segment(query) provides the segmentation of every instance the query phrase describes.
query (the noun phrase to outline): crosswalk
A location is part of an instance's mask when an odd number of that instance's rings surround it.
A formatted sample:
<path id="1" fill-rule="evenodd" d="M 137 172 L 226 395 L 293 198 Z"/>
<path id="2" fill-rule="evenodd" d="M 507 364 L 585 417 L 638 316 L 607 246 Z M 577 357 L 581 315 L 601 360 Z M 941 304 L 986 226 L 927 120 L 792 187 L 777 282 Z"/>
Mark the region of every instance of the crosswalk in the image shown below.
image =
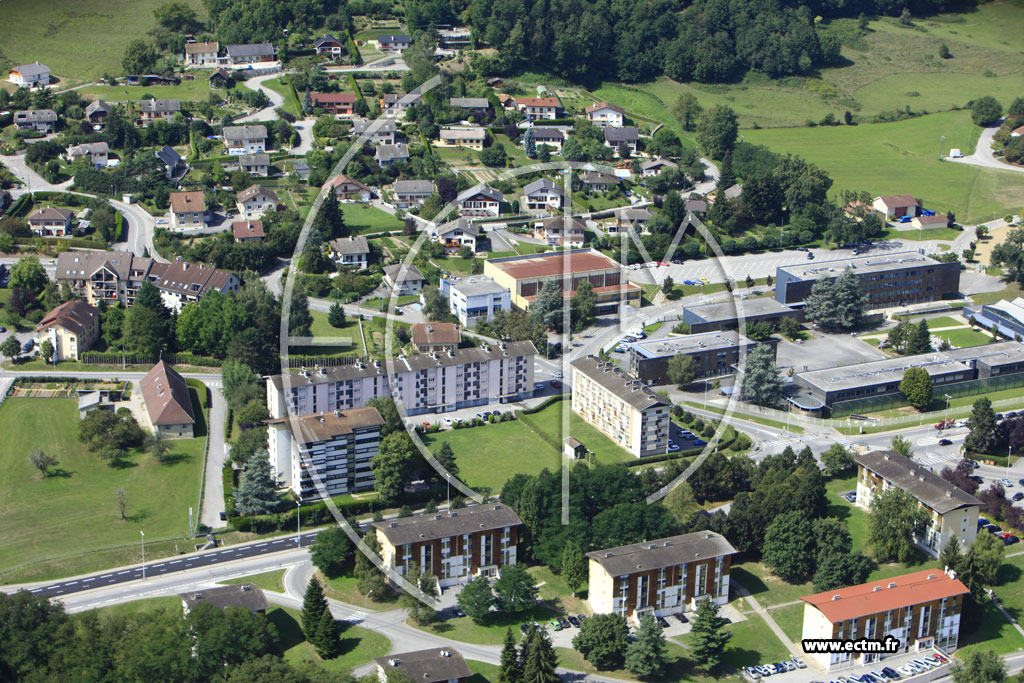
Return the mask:
<path id="1" fill-rule="evenodd" d="M 351 623 L 358 623 L 364 621 L 368 613 L 361 611 L 355 611 L 340 619 L 343 621 Z"/>
<path id="2" fill-rule="evenodd" d="M 914 454 L 914 460 L 920 464 L 927 467 L 932 468 L 937 472 L 953 460 L 950 455 L 926 450 L 923 452 L 918 452 Z"/>

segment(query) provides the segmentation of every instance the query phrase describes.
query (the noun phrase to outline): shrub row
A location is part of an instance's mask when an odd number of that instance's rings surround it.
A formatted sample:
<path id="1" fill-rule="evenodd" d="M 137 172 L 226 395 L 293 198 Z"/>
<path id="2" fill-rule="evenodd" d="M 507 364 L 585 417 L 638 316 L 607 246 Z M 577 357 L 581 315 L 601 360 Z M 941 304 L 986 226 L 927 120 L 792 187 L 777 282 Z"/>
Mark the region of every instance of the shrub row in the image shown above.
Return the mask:
<path id="1" fill-rule="evenodd" d="M 297 528 L 296 509 L 290 508 L 283 512 L 273 514 L 245 517 L 230 515 L 235 511 L 232 500 L 229 516 L 230 523 L 237 531 L 263 534 L 278 531 L 289 531 Z M 315 527 L 336 522 L 325 501 L 301 507 L 301 522 L 303 526 Z M 375 498 L 335 501 L 335 504 L 343 516 L 351 521 L 353 517 L 385 508 Z M 435 499 L 437 492 L 432 489 L 428 489 L 404 494 L 403 503 L 409 505 L 425 503 Z"/>
<path id="2" fill-rule="evenodd" d="M 630 468 L 648 464 L 671 461 L 693 457 L 701 452 L 702 448 L 698 448 L 688 449 L 677 452 L 645 457 L 637 460 L 624 463 L 625 467 Z"/>

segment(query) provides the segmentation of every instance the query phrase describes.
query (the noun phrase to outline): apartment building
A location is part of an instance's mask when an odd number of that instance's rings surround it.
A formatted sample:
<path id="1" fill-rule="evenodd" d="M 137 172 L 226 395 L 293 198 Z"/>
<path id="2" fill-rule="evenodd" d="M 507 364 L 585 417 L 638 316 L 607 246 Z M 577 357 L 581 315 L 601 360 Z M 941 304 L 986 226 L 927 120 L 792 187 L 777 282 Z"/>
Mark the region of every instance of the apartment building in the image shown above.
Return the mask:
<path id="1" fill-rule="evenodd" d="M 956 649 L 964 600 L 969 592 L 952 570 L 927 569 L 909 574 L 802 597 L 804 604 L 802 639 L 854 640 L 861 639 L 885 640 L 890 637 L 899 641 L 899 651 L 894 653 L 806 653 L 828 672 L 873 663 L 894 655 L 937 648 L 948 654 Z"/>
<path id="2" fill-rule="evenodd" d="M 495 217 L 500 216 L 500 207 L 504 197 L 501 192 L 484 184 L 479 184 L 460 193 L 455 199 L 459 215 L 466 216 Z"/>
<path id="3" fill-rule="evenodd" d="M 380 433 L 385 421 L 374 407 L 359 407 L 297 416 L 285 416 L 268 421 L 268 448 L 272 472 L 281 484 L 291 490 L 303 501 L 320 499 L 373 488 L 375 483 L 370 460 L 379 453 Z"/>
<path id="4" fill-rule="evenodd" d="M 962 550 L 966 550 L 976 538 L 981 501 L 934 473 L 931 469 L 893 451 L 874 451 L 854 457 L 858 467 L 858 476 L 855 505 L 869 510 L 874 496 L 893 487 L 901 489 L 911 494 L 928 516 L 927 526 L 915 537 L 918 545 L 935 558 L 950 538 L 958 539 Z"/>
<path id="5" fill-rule="evenodd" d="M 940 300 L 959 291 L 960 262 L 943 263 L 917 252 L 899 252 L 817 262 L 806 262 L 777 268 L 775 292 L 776 300 L 787 305 L 798 304 L 806 299 L 816 281 L 822 277 L 836 278 L 848 268 L 852 269 L 860 289 L 867 297 L 867 308 L 886 308 Z"/>
<path id="6" fill-rule="evenodd" d="M 700 379 L 734 374 L 743 356 L 759 344 L 734 331 L 724 330 L 640 341 L 629 344 L 628 371 L 643 382 L 654 385 L 671 384 L 668 375 L 668 363 L 675 355 L 686 355 L 692 357 L 697 365 L 695 379 Z M 777 339 L 771 338 L 761 343 L 769 345 L 774 355 Z"/>
<path id="7" fill-rule="evenodd" d="M 584 279 L 589 280 L 597 299 L 597 310 L 602 313 L 618 311 L 620 303 L 639 308 L 642 291 L 639 286 L 624 279 L 622 265 L 594 249 L 575 249 L 561 252 L 506 257 L 487 260 L 484 265 L 484 274 L 511 291 L 513 305 L 527 310 L 545 283 L 552 280 L 561 282 L 564 297 L 572 297 L 578 285 Z"/>
<path id="8" fill-rule="evenodd" d="M 394 182 L 393 189 L 395 196 L 395 203 L 398 208 L 406 209 L 411 208 L 419 208 L 427 198 L 431 196 L 436 191 L 433 181 L 427 180 L 401 180 Z"/>
<path id="9" fill-rule="evenodd" d="M 381 558 L 387 568 L 405 576 L 412 566 L 431 571 L 437 578 L 442 589 L 467 583 L 476 576 L 499 576 L 502 567 L 516 564 L 518 541 L 523 523 L 513 509 L 503 504 L 488 503 L 440 513 L 429 513 L 372 523 L 381 546 Z"/>
<path id="10" fill-rule="evenodd" d="M 457 349 L 461 341 L 461 331 L 459 325 L 453 323 L 433 322 L 431 323 L 420 323 L 411 325 L 411 336 L 412 342 L 417 351 L 421 353 L 446 352 Z"/>
<path id="11" fill-rule="evenodd" d="M 392 397 L 401 402 L 407 414 L 441 413 L 469 407 L 517 402 L 534 395 L 534 357 L 538 351 L 530 341 L 489 344 L 441 353 L 402 355 L 389 362 L 393 368 L 390 373 L 386 363 L 379 361 L 367 362 L 360 360 L 351 365 L 305 370 L 298 374 L 270 376 L 267 381 L 268 410 L 272 418 L 319 413 L 361 407 L 374 398 Z"/>
<path id="12" fill-rule="evenodd" d="M 169 198 L 171 218 L 171 228 L 175 230 L 203 228 L 209 220 L 206 207 L 204 192 L 200 191 L 172 192 Z"/>
<path id="13" fill-rule="evenodd" d="M 246 154 L 256 154 L 266 152 L 267 127 L 263 125 L 249 125 L 245 126 L 225 126 L 222 131 L 225 146 L 228 154 L 234 156 Z"/>
<path id="14" fill-rule="evenodd" d="M 668 453 L 671 402 L 656 393 L 641 382 L 630 377 L 608 362 L 591 355 L 572 362 L 572 410 L 598 429 L 635 457 Z"/>
<path id="15" fill-rule="evenodd" d="M 511 310 L 511 293 L 508 288 L 497 283 L 485 276 L 471 276 L 464 278 L 458 277 L 441 279 L 440 294 L 448 299 L 450 313 L 456 316 L 464 328 L 474 328 L 479 320 L 493 321 L 495 312 Z"/>
<path id="16" fill-rule="evenodd" d="M 693 610 L 704 600 L 711 600 L 719 606 L 728 603 L 731 559 L 737 552 L 723 536 L 710 531 L 701 531 L 587 553 L 589 576 L 589 602 L 595 614 L 618 614 L 637 623 L 646 615 L 663 616 Z"/>
<path id="17" fill-rule="evenodd" d="M 129 252 L 69 251 L 59 254 L 56 269 L 57 284 L 67 283 L 74 294 L 95 305 L 102 300 L 110 304 L 118 302 L 128 307 L 133 303 L 138 289 L 144 282 L 149 281 L 160 291 L 164 303 L 177 312 L 187 303 L 197 300 L 213 290 L 223 293 L 239 290 L 242 281 L 229 271 L 183 261 L 160 263 L 148 258 L 135 257 Z"/>
<path id="18" fill-rule="evenodd" d="M 100 335 L 100 310 L 80 300 L 74 299 L 58 306 L 44 316 L 37 325 L 36 330 L 40 339 L 45 338 L 50 340 L 54 350 L 55 361 L 79 360 L 81 354 L 89 350 Z"/>

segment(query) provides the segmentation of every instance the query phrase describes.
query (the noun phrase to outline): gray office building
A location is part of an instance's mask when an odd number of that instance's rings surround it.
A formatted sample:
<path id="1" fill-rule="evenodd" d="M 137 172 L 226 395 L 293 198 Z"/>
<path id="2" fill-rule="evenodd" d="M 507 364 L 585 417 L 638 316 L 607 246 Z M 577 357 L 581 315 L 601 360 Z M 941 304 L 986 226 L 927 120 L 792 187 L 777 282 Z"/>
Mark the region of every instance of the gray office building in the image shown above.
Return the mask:
<path id="1" fill-rule="evenodd" d="M 667 375 L 669 360 L 674 356 L 682 354 L 692 356 L 696 363 L 696 379 L 732 374 L 740 360 L 741 349 L 746 354 L 758 344 L 735 331 L 716 331 L 635 342 L 629 345 L 628 367 L 631 374 L 647 384 L 658 385 L 671 383 Z M 771 339 L 766 342 L 774 351 L 777 340 Z"/>
<path id="2" fill-rule="evenodd" d="M 690 333 L 696 333 L 739 328 L 741 310 L 743 319 L 748 324 L 759 322 L 777 323 L 785 317 L 791 317 L 798 321 L 802 321 L 803 315 L 801 311 L 790 307 L 771 298 L 765 297 L 736 301 L 732 301 L 688 307 L 684 308 L 682 321 L 690 326 Z"/>

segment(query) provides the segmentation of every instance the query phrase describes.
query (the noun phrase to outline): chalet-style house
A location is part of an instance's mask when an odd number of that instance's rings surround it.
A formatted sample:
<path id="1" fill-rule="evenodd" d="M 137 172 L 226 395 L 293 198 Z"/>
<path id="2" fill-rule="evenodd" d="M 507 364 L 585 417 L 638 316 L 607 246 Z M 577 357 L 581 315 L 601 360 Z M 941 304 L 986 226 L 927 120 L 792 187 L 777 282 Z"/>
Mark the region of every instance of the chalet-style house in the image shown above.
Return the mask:
<path id="1" fill-rule="evenodd" d="M 218 62 L 218 56 L 220 48 L 219 42 L 214 41 L 212 42 L 189 42 L 185 44 L 185 64 L 189 66 L 215 66 Z"/>
<path id="2" fill-rule="evenodd" d="M 237 194 L 236 206 L 241 217 L 245 219 L 252 219 L 261 218 L 265 213 L 276 211 L 279 200 L 278 196 L 272 191 L 258 184 L 255 184 Z"/>
<path id="3" fill-rule="evenodd" d="M 146 126 L 153 121 L 158 120 L 173 120 L 177 114 L 181 112 L 181 107 L 180 100 L 172 98 L 170 99 L 151 99 L 143 100 L 137 104 L 138 114 L 137 124 Z"/>
<path id="4" fill-rule="evenodd" d="M 345 50 L 344 44 L 337 38 L 329 34 L 325 34 L 314 42 L 314 49 L 317 55 L 323 55 L 336 58 L 342 55 Z"/>
<path id="5" fill-rule="evenodd" d="M 586 108 L 587 119 L 595 125 L 621 127 L 624 125 L 625 110 L 615 105 L 605 102 L 600 102 Z"/>
<path id="6" fill-rule="evenodd" d="M 371 188 L 360 182 L 343 175 L 338 175 L 330 181 L 335 191 L 336 197 L 340 200 L 366 202 L 370 201 L 373 195 Z"/>
<path id="7" fill-rule="evenodd" d="M 56 112 L 49 109 L 44 109 L 40 110 L 28 110 L 16 111 L 14 115 L 14 123 L 17 130 L 33 130 L 46 133 L 53 132 L 58 119 Z"/>
<path id="8" fill-rule="evenodd" d="M 349 236 L 332 240 L 329 245 L 332 259 L 341 267 L 345 267 L 355 270 L 365 269 L 368 265 L 370 250 L 366 236 Z"/>
<path id="9" fill-rule="evenodd" d="M 425 199 L 432 195 L 436 190 L 433 181 L 427 180 L 403 180 L 394 182 L 393 187 L 396 207 L 403 209 L 421 207 Z"/>
<path id="10" fill-rule="evenodd" d="M 434 231 L 435 240 L 444 247 L 446 253 L 450 255 L 455 254 L 464 246 L 468 247 L 472 252 L 476 253 L 478 244 L 481 240 L 483 232 L 480 225 L 472 222 L 469 218 L 462 216 L 456 219 L 440 225 Z"/>
<path id="11" fill-rule="evenodd" d="M 554 212 L 559 210 L 564 206 L 565 194 L 562 186 L 546 178 L 541 178 L 526 185 L 523 189 L 524 193 L 521 202 L 521 208 L 530 211 Z"/>
<path id="12" fill-rule="evenodd" d="M 222 132 L 227 153 L 233 156 L 266 152 L 267 127 L 263 125 L 247 125 L 245 126 L 227 126 L 223 128 Z"/>
<path id="13" fill-rule="evenodd" d="M 459 214 L 463 216 L 496 217 L 500 215 L 500 207 L 504 197 L 501 192 L 484 184 L 479 184 L 459 194 L 456 198 L 456 204 Z"/>

